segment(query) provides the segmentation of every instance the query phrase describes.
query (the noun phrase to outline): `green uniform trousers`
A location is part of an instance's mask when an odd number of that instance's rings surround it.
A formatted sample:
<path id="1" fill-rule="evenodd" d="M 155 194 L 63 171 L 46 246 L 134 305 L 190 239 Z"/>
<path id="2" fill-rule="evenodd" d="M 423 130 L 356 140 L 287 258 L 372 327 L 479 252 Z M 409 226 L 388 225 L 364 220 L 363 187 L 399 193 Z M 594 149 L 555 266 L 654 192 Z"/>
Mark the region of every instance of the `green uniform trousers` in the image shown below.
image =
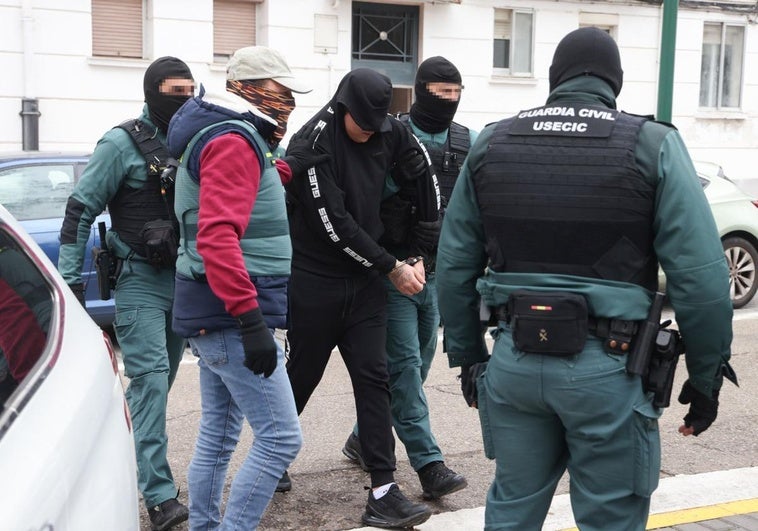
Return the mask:
<path id="1" fill-rule="evenodd" d="M 387 313 L 387 332 L 386 347 L 393 426 L 398 437 L 404 445 L 412 467 L 417 471 L 427 464 L 436 461 L 443 461 L 443 456 L 431 429 L 428 404 L 423 387 L 436 351 L 439 328 L 439 315 L 434 275 L 429 275 L 423 291 L 411 296 L 402 295 L 389 280 L 385 279 L 388 294 Z M 357 426 L 353 429 L 357 435 Z"/>
<path id="2" fill-rule="evenodd" d="M 115 328 L 116 336 L 121 348 L 126 375 L 130 380 L 126 393 L 126 398 L 132 419 L 138 470 L 138 485 L 146 505 L 151 507 L 177 496 L 177 491 L 167 458 L 166 412 L 168 392 L 174 380 L 185 346 L 185 340 L 173 333 L 171 328 L 174 281 L 174 270 L 169 268 L 157 269 L 144 261 L 132 258 L 125 261 L 115 289 L 115 303 L 116 307 Z"/>
<path id="3" fill-rule="evenodd" d="M 640 378 L 627 375 L 625 371 L 626 356 L 606 354 L 598 337 L 589 336 L 583 352 L 567 357 L 526 354 L 514 347 L 510 330 L 500 321 L 492 357 L 478 383 L 479 411 L 486 456 L 496 460 L 495 477 L 486 497 L 485 530 L 540 531 L 557 484 L 566 469 L 570 477 L 570 498 L 577 527 L 583 531 L 620 531 L 645 530 L 651 495 L 657 486 L 660 468 L 659 410 L 654 408 L 642 389 Z"/>

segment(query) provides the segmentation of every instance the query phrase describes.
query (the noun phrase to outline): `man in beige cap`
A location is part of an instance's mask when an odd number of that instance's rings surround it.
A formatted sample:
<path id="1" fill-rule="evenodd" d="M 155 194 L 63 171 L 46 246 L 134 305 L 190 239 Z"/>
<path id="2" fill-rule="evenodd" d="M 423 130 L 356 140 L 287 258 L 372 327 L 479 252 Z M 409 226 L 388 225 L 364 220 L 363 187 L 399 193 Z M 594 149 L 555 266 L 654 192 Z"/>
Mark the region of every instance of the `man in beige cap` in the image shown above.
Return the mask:
<path id="1" fill-rule="evenodd" d="M 177 264 L 173 327 L 176 332 L 187 338 L 200 368 L 201 422 L 195 450 L 188 472 L 191 529 L 255 529 L 273 495 L 278 480 L 297 454 L 303 440 L 281 346 L 274 340 L 273 329 L 285 327 L 291 248 L 282 184 L 325 158 L 312 155 L 307 138 L 291 147 L 293 153 L 282 159 L 279 143 L 285 132 L 288 118 L 295 105 L 292 92 L 303 93 L 311 90 L 293 76 L 281 55 L 268 47 L 257 46 L 239 49 L 229 61 L 225 96 L 205 98 L 204 90 L 180 109 L 169 130 L 169 149 L 181 162 L 177 172 L 175 208 L 181 235 Z M 233 481 L 223 519 L 220 509 L 228 466 L 245 419 L 252 428 L 255 440 Z"/>

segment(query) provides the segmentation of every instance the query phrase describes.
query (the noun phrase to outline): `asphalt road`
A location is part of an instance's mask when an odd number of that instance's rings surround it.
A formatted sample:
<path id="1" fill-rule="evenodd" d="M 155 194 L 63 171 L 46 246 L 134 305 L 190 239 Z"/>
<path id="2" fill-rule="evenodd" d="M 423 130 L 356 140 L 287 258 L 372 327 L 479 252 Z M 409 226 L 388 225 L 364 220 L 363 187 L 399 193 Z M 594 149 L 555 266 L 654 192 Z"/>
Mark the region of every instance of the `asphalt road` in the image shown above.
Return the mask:
<path id="1" fill-rule="evenodd" d="M 340 451 L 354 423 L 354 404 L 349 379 L 340 356 L 335 352 L 322 381 L 300 418 L 304 435 L 304 446 L 290 469 L 293 485 L 292 492 L 275 495 L 260 525 L 259 530 L 343 530 L 361 527 L 360 518 L 367 498 L 368 475 L 344 457 Z M 698 437 L 683 437 L 676 432 L 687 409 L 674 401 L 660 421 L 663 452 L 661 477 L 758 466 L 758 441 L 756 437 L 758 392 L 758 359 L 754 339 L 758 330 L 758 299 L 735 313 L 732 363 L 740 379 L 739 389 L 726 382 L 722 392 L 719 418 L 713 427 Z M 435 513 L 483 506 L 495 464 L 484 457 L 480 431 L 476 411 L 468 408 L 460 394 L 455 370 L 448 368 L 446 357 L 439 349 L 426 385 L 434 432 L 450 467 L 467 476 L 469 487 L 430 504 Z M 191 457 L 200 414 L 197 368 L 191 355 L 186 354 L 169 399 L 168 424 L 170 445 L 169 456 L 175 477 L 181 489 L 180 499 L 186 502 L 186 473 Z M 409 464 L 402 445 L 398 442 L 396 479 L 408 496 L 421 500 L 421 489 L 416 475 Z M 250 429 L 245 428 L 230 470 L 236 470 L 250 445 L 252 436 Z M 675 388 L 676 393 L 686 377 L 683 361 L 678 367 Z M 558 487 L 557 494 L 568 492 L 568 482 L 565 476 Z M 142 508 L 142 530 L 150 530 L 146 511 Z M 186 524 L 174 529 L 186 530 Z"/>

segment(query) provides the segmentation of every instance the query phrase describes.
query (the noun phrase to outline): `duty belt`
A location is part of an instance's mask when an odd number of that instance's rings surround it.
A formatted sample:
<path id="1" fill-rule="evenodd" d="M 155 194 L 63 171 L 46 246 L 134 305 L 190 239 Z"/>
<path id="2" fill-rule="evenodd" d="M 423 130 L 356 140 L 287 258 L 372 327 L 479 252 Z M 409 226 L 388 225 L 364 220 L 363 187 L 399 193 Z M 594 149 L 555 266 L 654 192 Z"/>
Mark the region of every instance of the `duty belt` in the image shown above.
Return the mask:
<path id="1" fill-rule="evenodd" d="M 607 351 L 619 354 L 627 354 L 631 348 L 631 344 L 639 329 L 639 325 L 637 321 L 603 318 L 588 316 L 588 332 L 604 341 L 604 346 Z M 507 305 L 501 305 L 495 308 L 495 314 L 498 320 L 503 321 L 510 325 L 511 317 L 508 313 Z"/>

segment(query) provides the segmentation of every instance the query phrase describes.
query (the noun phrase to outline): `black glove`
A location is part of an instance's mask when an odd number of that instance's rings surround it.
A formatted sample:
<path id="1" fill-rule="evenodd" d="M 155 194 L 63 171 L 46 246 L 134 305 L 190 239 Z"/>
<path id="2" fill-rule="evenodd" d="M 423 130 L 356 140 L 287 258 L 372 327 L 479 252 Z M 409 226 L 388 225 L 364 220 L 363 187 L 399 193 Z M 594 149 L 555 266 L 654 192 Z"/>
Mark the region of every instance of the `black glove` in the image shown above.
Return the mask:
<path id="1" fill-rule="evenodd" d="M 71 290 L 74 294 L 81 305 L 86 309 L 86 307 L 83 283 L 75 283 L 68 285 Z"/>
<path id="2" fill-rule="evenodd" d="M 468 406 L 471 407 L 478 408 L 478 393 L 476 385 L 477 378 L 485 372 L 488 362 L 484 361 L 471 365 L 465 365 L 461 367 L 461 373 L 459 377 L 461 381 L 461 390 L 464 398 Z"/>
<path id="3" fill-rule="evenodd" d="M 708 428 L 717 419 L 719 390 L 713 390 L 711 399 L 693 387 L 687 379 L 683 385 L 678 401 L 682 404 L 690 404 L 689 412 L 684 418 L 685 426 L 694 428 L 693 435 L 697 436 Z"/>
<path id="4" fill-rule="evenodd" d="M 322 163 L 330 159 L 329 154 L 320 154 L 315 151 L 314 146 L 317 138 L 323 128 L 317 128 L 317 122 L 314 122 L 294 135 L 290 141 L 285 156 L 281 159 L 288 164 L 292 172 L 293 178 L 303 174 L 310 168 Z"/>
<path id="5" fill-rule="evenodd" d="M 399 184 L 414 181 L 423 175 L 427 170 L 428 166 L 426 158 L 422 152 L 414 149 L 403 154 L 396 162 L 391 172 L 393 178 Z"/>
<path id="6" fill-rule="evenodd" d="M 237 316 L 245 355 L 244 365 L 255 374 L 262 374 L 267 378 L 273 373 L 277 365 L 277 348 L 272 335 L 264 320 L 261 309 L 257 308 Z"/>

